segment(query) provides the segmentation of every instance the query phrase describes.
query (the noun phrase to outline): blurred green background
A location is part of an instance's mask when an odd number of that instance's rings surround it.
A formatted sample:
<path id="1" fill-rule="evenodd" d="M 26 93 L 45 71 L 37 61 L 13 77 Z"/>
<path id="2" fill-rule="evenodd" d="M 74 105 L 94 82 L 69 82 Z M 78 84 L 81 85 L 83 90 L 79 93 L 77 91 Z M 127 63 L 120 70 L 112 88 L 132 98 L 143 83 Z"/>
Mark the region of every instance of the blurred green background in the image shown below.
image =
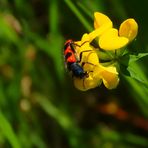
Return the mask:
<path id="1" fill-rule="evenodd" d="M 110 17 L 116 27 L 118 27 L 122 21 L 130 17 L 135 18 L 139 25 L 139 32 L 137 38 L 128 48 L 134 52 L 148 52 L 148 14 L 147 16 L 148 0 L 142 0 L 138 1 L 132 0 L 128 1 L 122 0 L 65 0 L 32 0 L 28 1 L 24 0 L 0 0 L 0 148 L 92 148 L 144 148 L 148 147 L 148 87 L 128 77 L 121 77 L 119 86 L 114 90 L 108 90 L 102 86 L 85 92 L 82 92 L 74 88 L 72 80 L 65 68 L 63 56 L 63 46 L 65 41 L 70 38 L 74 40 L 79 40 L 84 33 L 90 31 L 93 27 L 93 12 L 98 11 L 104 13 Z M 148 61 L 146 57 L 137 63 L 134 67 L 139 75 L 147 81 L 148 72 L 147 67 Z"/>

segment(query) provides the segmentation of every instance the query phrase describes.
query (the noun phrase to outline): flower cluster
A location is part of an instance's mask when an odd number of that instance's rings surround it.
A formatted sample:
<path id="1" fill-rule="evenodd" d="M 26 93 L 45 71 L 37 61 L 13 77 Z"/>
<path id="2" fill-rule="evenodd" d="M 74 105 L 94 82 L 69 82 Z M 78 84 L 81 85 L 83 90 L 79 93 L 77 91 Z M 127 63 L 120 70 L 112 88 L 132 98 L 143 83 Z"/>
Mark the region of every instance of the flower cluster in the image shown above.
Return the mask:
<path id="1" fill-rule="evenodd" d="M 94 30 L 88 34 L 86 33 L 82 36 L 81 41 L 74 42 L 79 46 L 74 47 L 77 49 L 75 49 L 78 55 L 82 54 L 80 65 L 82 65 L 84 70 L 88 73 L 88 76 L 82 79 L 74 77 L 74 84 L 77 89 L 84 91 L 93 88 L 97 87 L 98 86 L 103 82 L 106 88 L 111 89 L 116 88 L 119 82 L 119 75 L 115 58 L 116 54 L 115 56 L 116 51 L 119 51 L 135 38 L 137 34 L 138 30 L 138 26 L 135 20 L 131 18 L 126 20 L 120 25 L 119 30 L 118 30 L 114 28 L 113 27 L 112 21 L 105 15 L 101 13 L 95 11 L 94 16 Z M 110 64 L 106 64 L 102 63 L 100 59 L 106 60 L 111 59 L 106 55 L 110 54 L 114 57 L 110 60 Z M 94 40 L 97 45 L 97 48 L 93 46 L 91 44 Z M 102 50 L 105 55 L 104 57 L 101 53 L 101 52 Z"/>

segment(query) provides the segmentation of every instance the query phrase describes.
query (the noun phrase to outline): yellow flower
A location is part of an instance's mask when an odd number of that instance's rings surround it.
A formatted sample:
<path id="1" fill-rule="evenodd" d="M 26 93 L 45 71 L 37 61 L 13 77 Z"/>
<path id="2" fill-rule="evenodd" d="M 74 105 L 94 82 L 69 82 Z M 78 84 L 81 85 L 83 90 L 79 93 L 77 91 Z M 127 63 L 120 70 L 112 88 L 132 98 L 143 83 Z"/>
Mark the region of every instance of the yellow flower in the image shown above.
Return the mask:
<path id="1" fill-rule="evenodd" d="M 112 50 L 119 49 L 125 46 L 136 37 L 138 30 L 138 25 L 135 20 L 131 18 L 124 21 L 120 26 L 119 31 L 116 29 L 112 27 L 112 21 L 105 15 L 101 13 L 97 12 L 95 12 L 94 15 L 95 19 L 94 22 L 94 26 L 95 30 L 90 33 L 89 36 L 91 39 L 92 40 L 97 37 L 99 37 L 98 42 L 99 47 L 105 50 Z"/>
<path id="2" fill-rule="evenodd" d="M 79 56 L 80 54 L 82 55 L 80 65 L 83 66 L 84 71 L 88 73 L 88 76 L 85 77 L 81 79 L 76 77 L 74 77 L 74 83 L 75 87 L 79 89 L 79 90 L 86 91 L 86 90 L 94 88 L 98 86 L 103 82 L 106 88 L 111 89 L 115 88 L 118 84 L 119 80 L 118 75 L 118 71 L 117 73 L 116 67 L 111 66 L 107 67 L 102 66 L 100 62 L 99 64 L 99 59 L 95 49 L 90 45 L 89 40 L 89 36 L 88 34 L 84 34 L 81 40 L 82 41 L 75 42 L 76 46 L 76 52 Z"/>
<path id="3" fill-rule="evenodd" d="M 94 88 L 100 85 L 102 81 L 100 76 L 99 73 L 99 66 L 96 65 L 95 67 L 95 64 L 93 68 L 92 66 L 92 71 L 87 71 L 88 73 L 88 77 L 86 77 L 82 79 L 74 77 L 74 84 L 76 88 L 82 91 L 86 91 L 86 90 Z M 84 70 L 86 70 L 85 67 Z"/>
<path id="4" fill-rule="evenodd" d="M 82 79 L 74 77 L 74 83 L 75 87 L 79 89 L 80 90 L 84 91 L 89 89 L 97 87 L 101 83 L 101 79 L 99 75 L 99 74 L 96 75 L 97 72 L 98 74 L 98 68 L 99 60 L 94 48 L 90 45 L 90 39 L 88 35 L 89 34 L 84 34 L 82 37 L 81 41 L 78 41 L 74 43 L 76 44 L 75 49 L 78 56 L 79 54 L 80 65 L 83 66 L 84 71 L 88 73 L 88 76 L 87 76 Z M 81 54 L 81 58 L 80 60 L 80 56 Z"/>
<path id="5" fill-rule="evenodd" d="M 93 46 L 90 45 L 90 36 L 86 33 L 82 36 L 81 41 L 79 41 L 75 42 L 76 46 L 75 45 L 75 50 L 78 56 L 79 54 L 79 57 L 81 53 L 82 56 L 80 60 L 80 56 L 79 59 L 80 61 L 81 59 L 80 65 L 85 62 L 85 63 L 89 62 L 92 63 L 94 64 L 92 65 L 96 65 L 100 62 L 99 61 L 97 54 L 95 52 L 95 48 L 94 50 Z M 88 61 L 88 57 L 89 57 L 91 56 L 91 58 L 89 58 L 89 61 Z M 91 53 L 95 53 L 95 57 L 93 54 Z M 89 56 L 87 55 L 91 55 Z"/>
<path id="6" fill-rule="evenodd" d="M 98 86 L 102 83 L 104 84 L 106 88 L 111 89 L 116 88 L 119 82 L 119 79 L 117 70 L 115 66 L 115 65 L 104 66 L 100 63 L 99 58 L 100 55 L 97 55 L 101 52 L 97 52 L 101 49 L 95 49 L 90 43 L 95 39 L 96 39 L 100 48 L 106 50 L 113 50 L 119 49 L 125 46 L 135 38 L 137 34 L 138 30 L 138 26 L 135 20 L 131 18 L 126 20 L 120 25 L 119 30 L 119 32 L 117 29 L 113 28 L 113 24 L 111 20 L 105 15 L 101 13 L 95 11 L 94 16 L 94 28 L 96 29 L 88 34 L 86 32 L 82 37 L 81 41 L 79 41 L 75 42 L 76 47 L 75 45 L 76 55 L 78 56 L 78 60 L 80 65 L 87 74 L 84 78 L 80 78 L 74 77 L 74 83 L 75 87 L 83 91 L 94 88 Z M 111 59 L 114 60 L 115 63 L 115 59 Z"/>
<path id="7" fill-rule="evenodd" d="M 104 84 L 106 88 L 111 89 L 112 89 L 116 88 L 119 82 L 118 72 L 117 71 L 116 67 L 112 66 L 104 67 L 102 65 L 102 72 L 100 74 L 103 81 L 103 85 Z"/>

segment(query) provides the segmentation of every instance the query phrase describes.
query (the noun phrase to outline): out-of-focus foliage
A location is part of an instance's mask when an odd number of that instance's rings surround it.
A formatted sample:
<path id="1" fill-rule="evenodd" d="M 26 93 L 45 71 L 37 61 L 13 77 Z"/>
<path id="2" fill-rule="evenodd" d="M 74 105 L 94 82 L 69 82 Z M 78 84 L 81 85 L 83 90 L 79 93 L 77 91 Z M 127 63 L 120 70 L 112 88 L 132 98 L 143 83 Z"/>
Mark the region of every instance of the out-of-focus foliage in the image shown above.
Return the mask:
<path id="1" fill-rule="evenodd" d="M 117 89 L 110 91 L 106 90 L 103 86 L 86 92 L 82 92 L 75 89 L 72 83 L 72 79 L 65 69 L 63 55 L 63 45 L 66 39 L 72 38 L 79 41 L 84 32 L 90 31 L 93 26 L 93 11 L 99 11 L 105 13 L 113 20 L 117 27 L 121 21 L 132 16 L 139 23 L 139 31 L 136 41 L 129 46 L 130 52 L 148 52 L 148 24 L 147 9 L 148 3 L 146 0 L 136 1 L 132 0 L 128 1 L 118 0 L 106 1 L 96 0 L 78 1 L 66 0 L 62 1 L 54 0 L 32 0 L 28 1 L 24 0 L 1 0 L 0 3 L 0 148 L 7 148 L 11 147 L 16 148 L 31 148 L 35 147 L 40 148 L 94 148 L 115 148 L 148 147 L 147 137 L 148 135 L 148 110 L 147 112 L 148 102 L 147 95 L 148 91 L 148 87 L 142 83 L 128 77 L 123 77 Z M 148 74 L 147 65 L 147 56 L 136 63 L 134 67 L 139 75 L 146 79 Z"/>

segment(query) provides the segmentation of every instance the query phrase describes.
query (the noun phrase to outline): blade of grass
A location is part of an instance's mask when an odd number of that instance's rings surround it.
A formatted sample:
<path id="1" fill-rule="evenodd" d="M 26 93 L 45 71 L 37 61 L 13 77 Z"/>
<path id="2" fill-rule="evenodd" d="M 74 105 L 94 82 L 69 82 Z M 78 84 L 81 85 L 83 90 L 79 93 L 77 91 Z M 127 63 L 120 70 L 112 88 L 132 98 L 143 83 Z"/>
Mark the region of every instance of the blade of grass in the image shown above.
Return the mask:
<path id="1" fill-rule="evenodd" d="M 86 14 L 92 19 L 93 19 L 93 17 L 90 10 L 87 9 L 82 3 L 78 1 L 77 3 L 78 5 L 85 13 Z"/>
<path id="2" fill-rule="evenodd" d="M 126 19 L 128 15 L 127 16 L 127 12 L 126 12 L 124 7 L 123 6 L 123 2 L 122 4 L 121 0 L 115 0 L 110 2 L 112 3 L 112 4 L 116 12 L 118 12 L 117 15 L 118 16 L 123 19 Z"/>
<path id="3" fill-rule="evenodd" d="M 134 144 L 139 145 L 139 147 L 146 146 L 148 146 L 148 142 L 147 139 L 144 138 L 136 135 L 134 135 L 130 133 L 126 133 L 123 139 L 124 139 L 128 142 Z"/>
<path id="4" fill-rule="evenodd" d="M 12 127 L 9 122 L 5 117 L 1 111 L 0 114 L 0 130 L 3 134 L 8 140 L 13 148 L 21 148 L 19 141 L 17 137 L 12 128 Z"/>
<path id="5" fill-rule="evenodd" d="M 81 1 L 77 1 L 77 4 L 82 11 L 92 19 L 93 19 L 93 15 L 92 14 L 97 11 L 102 12 L 106 11 L 105 10 L 104 2 L 102 1 L 93 1 L 93 3 L 90 1 L 86 1 L 82 3 Z M 91 3 L 91 8 L 90 6 Z"/>
<path id="6" fill-rule="evenodd" d="M 37 101 L 47 114 L 54 118 L 64 129 L 70 129 L 73 125 L 73 123 L 69 116 L 67 115 L 56 107 L 48 100 L 47 99 L 47 98 L 41 95 L 36 93 L 37 94 L 34 94 L 35 97 Z"/>
<path id="7" fill-rule="evenodd" d="M 58 4 L 59 4 L 58 2 L 60 1 L 56 0 L 51 0 L 49 6 L 48 10 L 49 14 L 48 13 L 49 26 L 50 24 L 49 28 L 50 32 L 49 33 L 49 40 L 50 48 L 49 46 L 48 51 L 53 58 L 57 72 L 58 76 L 58 78 L 61 82 L 63 81 L 64 73 L 64 63 L 62 58 L 63 38 L 59 29 L 59 9 Z"/>
<path id="8" fill-rule="evenodd" d="M 34 96 L 36 99 L 36 100 L 44 111 L 50 116 L 54 118 L 65 131 L 65 133 L 66 133 L 70 143 L 71 147 L 71 148 L 75 148 L 84 147 L 82 142 L 81 140 L 82 136 L 80 130 L 75 124 L 75 123 L 72 118 L 67 114 L 69 113 L 66 113 L 52 104 L 53 103 L 49 101 L 46 97 L 41 95 L 42 94 L 35 93 Z"/>
<path id="9" fill-rule="evenodd" d="M 107 130 L 101 129 L 100 131 L 102 139 L 106 141 L 110 141 L 119 142 L 124 141 L 124 145 L 125 143 L 129 143 L 133 145 L 139 145 L 139 147 L 142 146 L 140 147 L 144 146 L 148 146 L 148 143 L 146 138 L 140 136 L 125 132 L 126 133 L 121 133 L 117 131 L 111 130 Z"/>
<path id="10" fill-rule="evenodd" d="M 50 27 L 49 25 L 50 34 L 57 34 L 55 35 L 59 34 L 59 26 L 58 28 L 59 21 L 57 20 L 59 20 L 58 5 L 58 1 L 56 0 L 51 0 L 49 6 L 48 12 L 50 13 L 48 14 L 49 18 L 48 20 L 49 20 Z"/>
<path id="11" fill-rule="evenodd" d="M 139 82 L 134 79 L 133 79 L 129 77 L 124 77 L 124 78 L 129 85 L 127 85 L 130 91 L 129 91 L 134 98 L 137 103 L 140 107 L 143 113 L 146 117 L 148 117 L 147 104 L 148 106 L 148 101 L 147 97 L 148 95 L 147 91 L 148 92 L 146 88 L 141 84 L 139 86 Z"/>
<path id="12" fill-rule="evenodd" d="M 92 27 L 80 12 L 77 8 L 71 1 L 72 0 L 65 0 L 65 2 L 71 10 L 72 12 L 73 10 L 73 12 L 80 21 L 89 32 L 90 32 L 94 29 Z"/>

